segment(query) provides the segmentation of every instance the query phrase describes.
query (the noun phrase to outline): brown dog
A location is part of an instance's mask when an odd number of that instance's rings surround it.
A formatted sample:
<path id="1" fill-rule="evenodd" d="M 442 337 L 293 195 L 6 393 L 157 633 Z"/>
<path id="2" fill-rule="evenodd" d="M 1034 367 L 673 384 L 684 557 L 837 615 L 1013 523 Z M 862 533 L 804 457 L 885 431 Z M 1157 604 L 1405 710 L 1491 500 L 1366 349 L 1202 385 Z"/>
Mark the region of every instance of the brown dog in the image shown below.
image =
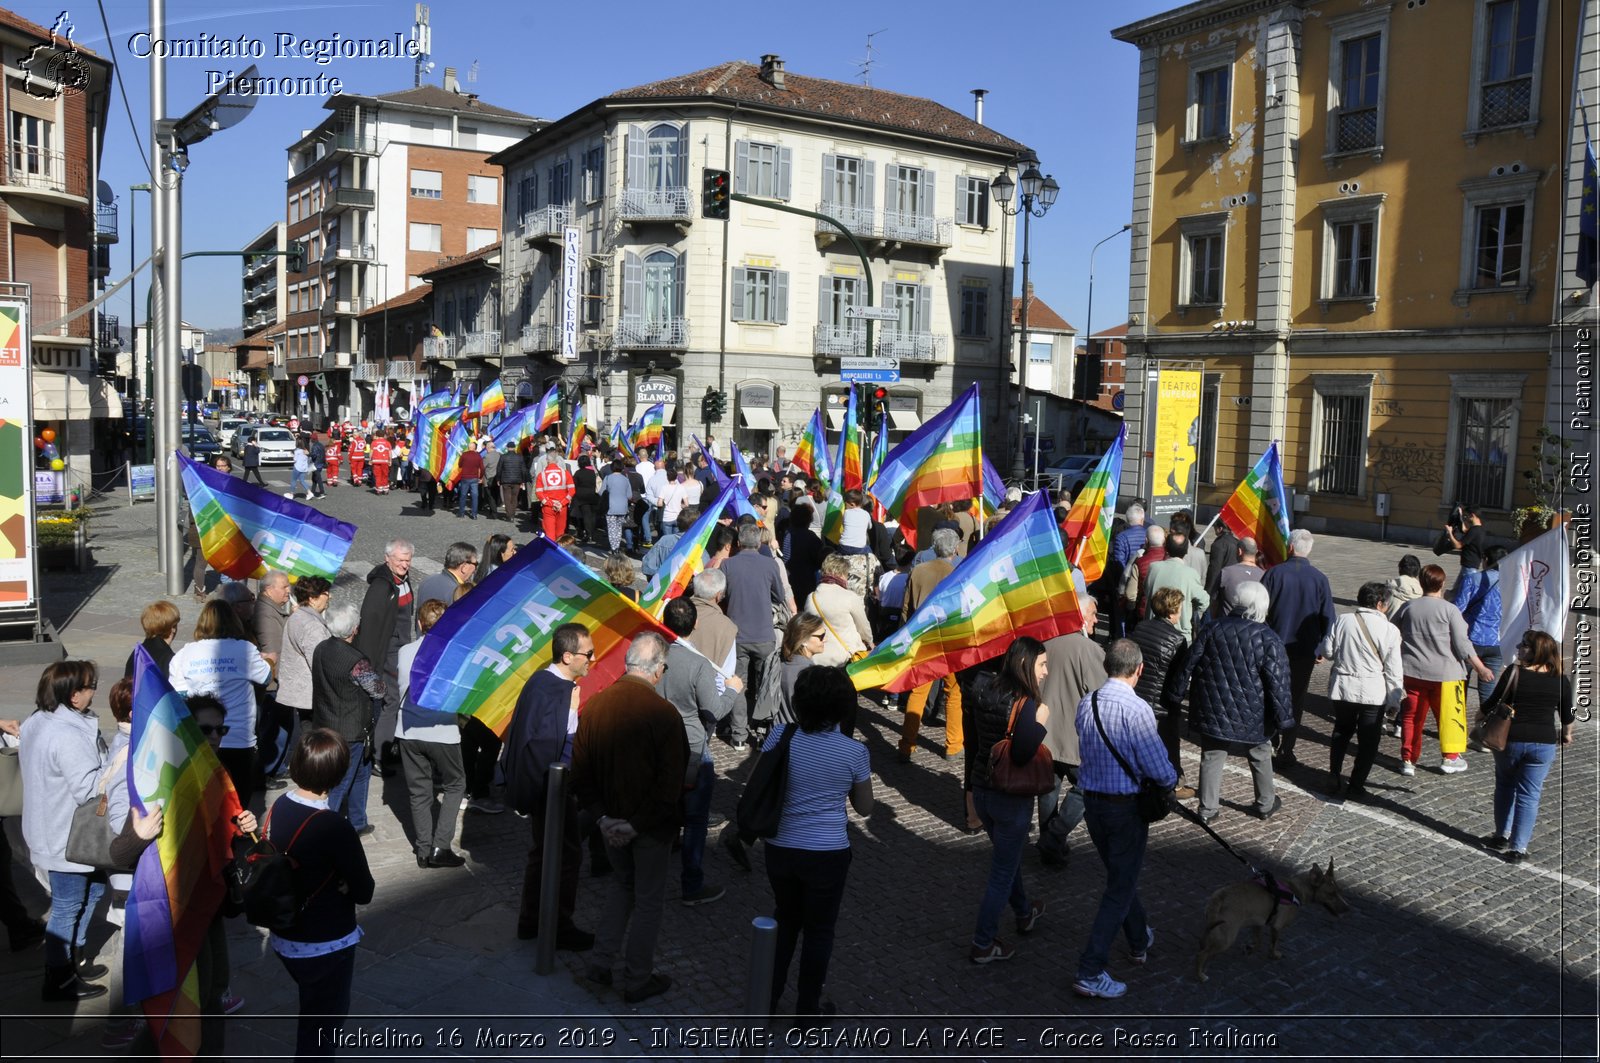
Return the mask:
<path id="1" fill-rule="evenodd" d="M 1211 896 L 1206 909 L 1207 925 L 1196 961 L 1197 980 L 1207 981 L 1206 966 L 1211 959 L 1230 948 L 1241 930 L 1252 926 L 1256 932 L 1255 941 L 1246 949 L 1251 952 L 1260 942 L 1261 928 L 1265 927 L 1269 936 L 1271 959 L 1280 959 L 1279 935 L 1296 917 L 1301 907 L 1317 902 L 1336 916 L 1349 911 L 1349 905 L 1340 895 L 1331 861 L 1325 873 L 1319 865 L 1276 884 L 1288 894 L 1275 894 L 1259 880 L 1255 879 L 1220 888 Z"/>

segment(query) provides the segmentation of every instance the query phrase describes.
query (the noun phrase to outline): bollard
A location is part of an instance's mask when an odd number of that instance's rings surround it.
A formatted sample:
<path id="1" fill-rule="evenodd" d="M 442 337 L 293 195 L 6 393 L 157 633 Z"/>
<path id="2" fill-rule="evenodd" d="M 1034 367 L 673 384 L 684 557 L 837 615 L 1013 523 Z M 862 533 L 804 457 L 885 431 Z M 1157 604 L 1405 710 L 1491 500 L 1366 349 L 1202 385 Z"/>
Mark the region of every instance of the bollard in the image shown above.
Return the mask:
<path id="1" fill-rule="evenodd" d="M 777 923 L 773 918 L 762 916 L 752 919 L 753 931 L 748 978 L 747 1013 L 753 1017 L 765 1017 L 770 1015 L 773 974 L 775 960 Z"/>
<path id="2" fill-rule="evenodd" d="M 544 813 L 538 930 L 535 970 L 539 975 L 548 975 L 554 971 L 562 865 L 563 833 L 566 816 L 567 790 L 569 770 L 567 765 L 558 763 L 551 766 L 548 774 Z"/>

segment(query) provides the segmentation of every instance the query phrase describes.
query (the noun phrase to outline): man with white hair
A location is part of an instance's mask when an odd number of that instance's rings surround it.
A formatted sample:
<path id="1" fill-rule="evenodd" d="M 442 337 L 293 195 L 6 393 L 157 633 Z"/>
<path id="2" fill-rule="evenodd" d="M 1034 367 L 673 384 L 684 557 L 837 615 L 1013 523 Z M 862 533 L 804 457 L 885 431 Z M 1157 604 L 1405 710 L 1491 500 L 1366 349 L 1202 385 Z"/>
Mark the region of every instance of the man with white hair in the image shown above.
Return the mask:
<path id="1" fill-rule="evenodd" d="M 1292 705 L 1295 728 L 1279 735 L 1274 743 L 1279 767 L 1291 767 L 1296 761 L 1294 746 L 1312 673 L 1318 658 L 1317 649 L 1332 630 L 1337 618 L 1329 581 L 1308 559 L 1313 547 L 1313 536 L 1306 529 L 1296 529 L 1289 537 L 1290 559 L 1267 570 L 1261 583 L 1271 597 L 1266 622 L 1281 639 L 1288 656 Z"/>
<path id="2" fill-rule="evenodd" d="M 653 971 L 653 960 L 663 912 L 672 843 L 682 823 L 682 799 L 690 745 L 679 712 L 656 688 L 667 668 L 668 644 L 659 634 L 648 632 L 635 636 L 625 655 L 626 674 L 585 703 L 572 746 L 572 787 L 580 806 L 596 814 L 616 873 L 597 932 L 587 980 L 605 986 L 613 985 L 613 965 L 620 950 L 624 961 L 623 999 L 634 1005 L 668 991 L 671 980 Z"/>
<path id="3" fill-rule="evenodd" d="M 933 682 L 940 682 L 944 688 L 946 729 L 945 757 L 950 760 L 964 751 L 962 697 L 955 674 L 951 673 L 942 679 L 922 684 L 910 691 L 905 703 L 905 715 L 897 758 L 902 763 L 910 763 L 915 750 L 923 713 L 933 689 Z M 917 565 L 912 571 L 905 593 L 902 615 L 908 619 L 931 596 L 941 581 L 953 571 L 960 543 L 959 533 L 955 529 L 941 528 L 932 532 L 930 539 L 935 558 Z"/>
<path id="4" fill-rule="evenodd" d="M 719 568 L 708 568 L 697 574 L 692 581 L 692 602 L 696 610 L 696 624 L 690 641 L 696 650 L 704 656 L 724 675 L 735 674 L 738 628 L 724 613 L 721 606 L 727 587 L 727 575 Z"/>
<path id="5" fill-rule="evenodd" d="M 730 741 L 735 751 L 747 751 L 750 713 L 755 707 L 754 694 L 760 690 L 762 673 L 766 660 L 775 648 L 773 606 L 785 606 L 791 616 L 796 612 L 795 600 L 779 568 L 770 557 L 761 553 L 761 527 L 752 523 L 739 528 L 737 540 L 739 551 L 722 562 L 718 569 L 726 576 L 726 613 L 737 629 L 736 672 L 747 693 L 747 703 L 735 707 L 730 726 Z"/>
<path id="6" fill-rule="evenodd" d="M 291 588 L 287 574 L 281 571 L 270 570 L 260 579 L 259 592 L 253 607 L 253 635 L 262 656 L 276 667 L 282 648 L 284 631 L 291 608 L 289 604 Z"/>
<path id="7" fill-rule="evenodd" d="M 1243 753 L 1249 760 L 1254 784 L 1257 814 L 1264 820 L 1276 813 L 1283 804 L 1274 789 L 1270 738 L 1294 727 L 1289 694 L 1289 663 L 1281 640 L 1265 622 L 1270 596 L 1260 584 L 1247 583 L 1238 587 L 1228 615 L 1201 628 L 1177 682 L 1176 692 L 1186 692 L 1189 702 L 1189 730 L 1201 748 L 1198 814 L 1206 823 L 1218 816 L 1222 769 L 1228 753 Z"/>
<path id="8" fill-rule="evenodd" d="M 1149 525 L 1145 531 L 1145 545 L 1141 553 L 1127 565 L 1124 576 L 1123 603 L 1127 612 L 1127 619 L 1131 621 L 1142 620 L 1146 614 L 1148 596 L 1145 592 L 1150 568 L 1167 557 L 1165 546 L 1167 537 L 1167 530 L 1158 525 Z"/>
<path id="9" fill-rule="evenodd" d="M 399 707 L 398 657 L 401 649 L 415 637 L 415 614 L 420 603 L 416 598 L 409 577 L 414 551 L 413 543 L 397 538 L 386 542 L 383 561 L 367 574 L 367 589 L 360 608 L 360 632 L 356 645 L 385 678 L 386 702 L 374 735 L 380 749 L 380 773 L 398 769 L 398 755 L 393 742 Z"/>
<path id="10" fill-rule="evenodd" d="M 343 778 L 329 791 L 327 809 L 344 815 L 359 835 L 370 835 L 375 829 L 368 821 L 366 809 L 370 772 L 373 724 L 385 696 L 385 685 L 376 665 L 353 644 L 361 622 L 361 611 L 352 603 L 340 602 L 330 605 L 324 613 L 330 636 L 319 643 L 312 657 L 313 727 L 334 729 L 349 746 L 349 764 Z"/>

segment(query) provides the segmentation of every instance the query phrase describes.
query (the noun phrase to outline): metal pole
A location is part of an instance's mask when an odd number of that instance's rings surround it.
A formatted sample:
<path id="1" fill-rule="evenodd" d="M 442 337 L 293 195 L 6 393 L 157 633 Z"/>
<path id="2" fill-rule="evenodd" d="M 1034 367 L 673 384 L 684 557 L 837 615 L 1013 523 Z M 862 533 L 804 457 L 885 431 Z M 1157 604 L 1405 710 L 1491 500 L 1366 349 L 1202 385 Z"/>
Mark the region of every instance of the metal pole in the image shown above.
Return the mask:
<path id="1" fill-rule="evenodd" d="M 1028 356 L 1028 317 L 1030 297 L 1029 280 L 1032 197 L 1023 193 L 1021 200 L 1023 219 L 1022 291 L 1019 320 L 1018 367 L 1018 443 L 1013 464 L 1013 479 L 1021 480 L 1026 473 L 1025 458 L 1026 436 L 1025 430 Z M 1037 448 L 1037 434 L 1034 442 Z"/>
<path id="2" fill-rule="evenodd" d="M 1094 279 L 1094 257 L 1101 245 L 1131 229 L 1131 223 L 1125 223 L 1117 232 L 1097 242 L 1091 250 L 1088 283 L 1088 298 L 1085 323 L 1085 337 L 1086 359 L 1091 359 L 1095 356 L 1092 347 L 1092 318 Z M 1094 401 L 1086 396 L 1073 396 L 1084 401 Z"/>
<path id="3" fill-rule="evenodd" d="M 152 372 L 146 430 L 155 456 L 170 455 L 175 443 L 171 419 L 176 411 L 163 407 L 169 367 L 157 357 L 157 351 L 164 345 L 167 293 L 166 199 L 162 189 L 163 149 L 155 134 L 155 125 L 166 117 L 165 48 L 155 48 L 149 64 L 152 195 L 151 224 L 152 270 L 149 291 L 150 304 L 160 313 L 147 313 L 147 341 L 144 349 Z M 168 593 L 181 593 L 179 563 L 172 561 L 179 548 L 178 515 L 172 493 L 165 489 L 171 474 L 164 472 L 164 462 L 157 458 L 157 526 L 158 570 L 166 574 Z M 149 0 L 151 41 L 164 43 L 165 19 L 165 0 Z"/>
<path id="4" fill-rule="evenodd" d="M 562 863 L 562 836 L 564 828 L 569 767 L 564 764 L 554 764 L 548 771 L 542 841 L 542 860 L 540 884 L 540 906 L 538 914 L 538 940 L 535 969 L 539 975 L 548 975 L 554 971 Z"/>
<path id="5" fill-rule="evenodd" d="M 166 250 L 162 265 L 165 276 L 164 329 L 160 358 L 167 371 L 159 405 L 165 412 L 164 419 L 170 431 L 177 412 L 182 409 L 180 388 L 181 370 L 180 346 L 182 337 L 181 306 L 182 243 L 181 234 L 181 174 L 174 172 L 163 176 L 162 193 L 167 201 L 164 222 L 164 238 Z M 167 474 L 163 479 L 164 491 L 169 497 L 169 512 L 174 516 L 167 542 L 167 567 L 168 593 L 175 595 L 183 593 L 182 544 L 176 530 L 176 516 L 180 509 L 180 480 L 172 454 L 179 437 L 173 432 L 173 444 L 161 450 L 158 457 Z"/>
<path id="6" fill-rule="evenodd" d="M 1042 404 L 1040 399 L 1036 398 L 1034 415 L 1035 435 L 1035 444 L 1033 450 L 1033 479 L 1035 488 L 1038 488 L 1039 472 L 1040 440 L 1042 433 Z"/>
<path id="7" fill-rule="evenodd" d="M 772 917 L 760 916 L 752 919 L 752 936 L 747 983 L 746 1013 L 752 1016 L 769 1016 L 772 1010 L 772 987 L 775 959 L 777 922 Z"/>

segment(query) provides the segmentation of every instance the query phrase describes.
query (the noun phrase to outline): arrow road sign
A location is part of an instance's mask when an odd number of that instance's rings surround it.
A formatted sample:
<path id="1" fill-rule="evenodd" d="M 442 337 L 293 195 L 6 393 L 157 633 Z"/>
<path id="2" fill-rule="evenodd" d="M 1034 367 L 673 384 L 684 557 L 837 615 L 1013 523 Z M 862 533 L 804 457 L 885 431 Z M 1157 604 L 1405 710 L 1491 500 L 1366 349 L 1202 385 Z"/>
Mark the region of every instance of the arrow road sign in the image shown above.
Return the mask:
<path id="1" fill-rule="evenodd" d="M 899 370 L 899 359 L 894 357 L 875 357 L 841 357 L 841 371 Z"/>
<path id="2" fill-rule="evenodd" d="M 900 373 L 898 369 L 841 369 L 841 379 L 850 382 L 891 384 L 900 382 Z"/>
<path id="3" fill-rule="evenodd" d="M 882 307 L 850 306 L 845 309 L 845 319 L 865 319 L 895 321 L 899 319 L 899 311 L 892 307 Z"/>

